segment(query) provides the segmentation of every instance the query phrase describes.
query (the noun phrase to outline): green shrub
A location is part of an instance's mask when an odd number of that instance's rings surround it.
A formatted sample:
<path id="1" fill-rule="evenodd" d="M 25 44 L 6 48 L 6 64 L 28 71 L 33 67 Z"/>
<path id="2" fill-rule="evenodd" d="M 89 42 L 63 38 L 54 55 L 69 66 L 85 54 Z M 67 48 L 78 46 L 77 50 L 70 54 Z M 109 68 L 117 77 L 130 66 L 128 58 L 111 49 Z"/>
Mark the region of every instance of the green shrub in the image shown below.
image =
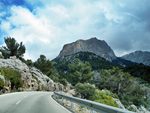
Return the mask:
<path id="1" fill-rule="evenodd" d="M 112 98 L 117 98 L 118 99 L 119 98 L 117 94 L 111 92 L 111 91 L 104 89 L 106 90 L 101 90 L 102 92 L 109 96 L 114 97 Z"/>
<path id="2" fill-rule="evenodd" d="M 17 88 L 22 87 L 22 85 L 21 74 L 17 71 L 13 69 L 7 68 L 0 68 L 0 73 L 5 76 L 6 80 L 10 80 L 11 84 L 11 89 L 15 89 L 13 88 L 19 89 Z"/>
<path id="3" fill-rule="evenodd" d="M 108 94 L 108 93 L 97 89 L 96 91 L 95 89 L 95 92 L 92 97 L 92 100 L 100 103 L 106 104 L 111 106 L 118 107 L 117 103 L 115 102 L 113 98 L 109 95 Z"/>
<path id="4" fill-rule="evenodd" d="M 60 79 L 59 82 L 65 86 L 67 86 L 67 80 L 63 78 L 64 79 Z"/>
<path id="5" fill-rule="evenodd" d="M 4 82 L 1 78 L 0 80 L 0 90 L 3 89 L 4 85 Z"/>
<path id="6" fill-rule="evenodd" d="M 78 92 L 81 96 L 81 98 L 89 99 L 90 100 L 105 104 L 116 107 L 118 107 L 118 106 L 114 100 L 113 97 L 117 97 L 116 95 L 111 92 L 107 90 L 101 90 L 94 88 L 96 87 L 88 83 L 81 84 L 83 83 L 78 83 L 75 87 L 77 94 Z"/>
<path id="7" fill-rule="evenodd" d="M 91 97 L 94 93 L 96 89 L 95 86 L 92 85 L 88 83 L 81 84 L 83 83 L 78 83 L 75 87 L 76 92 L 80 94 L 81 95 L 81 99 L 82 98 L 90 99 Z"/>

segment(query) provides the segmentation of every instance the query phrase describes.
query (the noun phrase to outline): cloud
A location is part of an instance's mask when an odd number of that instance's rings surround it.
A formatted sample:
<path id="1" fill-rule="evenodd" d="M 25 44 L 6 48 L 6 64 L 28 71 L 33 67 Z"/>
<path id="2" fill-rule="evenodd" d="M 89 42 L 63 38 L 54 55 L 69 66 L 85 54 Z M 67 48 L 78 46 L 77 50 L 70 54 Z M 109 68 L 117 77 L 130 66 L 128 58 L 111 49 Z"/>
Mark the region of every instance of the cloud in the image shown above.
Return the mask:
<path id="1" fill-rule="evenodd" d="M 30 56 L 32 58 L 38 57 L 35 55 L 39 55 L 42 51 L 41 46 L 44 50 L 44 46 L 43 47 L 40 45 L 45 45 L 46 46 L 45 49 L 46 50 L 49 44 L 52 43 L 53 37 L 54 39 L 54 34 L 57 34 L 54 26 L 49 23 L 47 19 L 42 18 L 38 17 L 32 13 L 27 9 L 19 6 L 12 6 L 10 11 L 12 15 L 11 16 L 7 18 L 7 20 L 2 22 L 1 25 L 1 29 L 3 29 L 5 31 L 10 31 L 6 33 L 8 34 L 6 35 L 10 36 L 15 37 L 18 42 L 23 41 L 26 46 L 27 46 L 27 54 L 29 54 L 28 52 L 33 52 L 33 57 L 32 55 L 27 55 Z M 34 54 L 36 52 L 40 53 L 38 54 Z M 36 49 L 33 48 L 37 47 L 36 48 Z"/>
<path id="2" fill-rule="evenodd" d="M 4 7 L 6 7 L 6 3 L 0 2 L 1 7 L 0 10 L 0 27 L 1 37 L 6 36 L 10 36 L 15 37 L 18 42 L 23 41 L 27 48 L 27 53 L 26 51 L 25 57 L 35 59 L 41 54 L 45 54 L 48 58 L 52 59 L 56 57 L 64 44 L 74 41 L 81 38 L 84 39 L 97 36 L 100 39 L 106 40 L 108 43 L 114 50 L 117 55 L 121 55 L 128 52 L 136 50 L 150 50 L 150 15 L 149 17 L 150 4 L 148 0 L 143 0 L 141 3 L 141 0 L 125 0 L 127 1 L 119 0 L 93 0 L 68 0 L 51 1 L 43 0 L 35 0 L 37 1 L 29 0 L 24 0 L 18 4 L 14 2 L 10 3 L 4 11 Z"/>

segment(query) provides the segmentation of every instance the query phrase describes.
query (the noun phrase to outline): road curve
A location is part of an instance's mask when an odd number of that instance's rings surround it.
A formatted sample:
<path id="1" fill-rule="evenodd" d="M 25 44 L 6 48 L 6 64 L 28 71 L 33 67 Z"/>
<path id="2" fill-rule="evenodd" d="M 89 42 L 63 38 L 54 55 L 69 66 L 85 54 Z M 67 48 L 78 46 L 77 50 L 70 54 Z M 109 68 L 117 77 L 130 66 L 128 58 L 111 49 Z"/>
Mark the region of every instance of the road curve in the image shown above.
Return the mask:
<path id="1" fill-rule="evenodd" d="M 0 95 L 0 113 L 72 113 L 69 111 L 65 108 L 59 104 L 51 97 L 53 93 L 51 92 L 16 92 L 18 93 L 13 93 Z"/>

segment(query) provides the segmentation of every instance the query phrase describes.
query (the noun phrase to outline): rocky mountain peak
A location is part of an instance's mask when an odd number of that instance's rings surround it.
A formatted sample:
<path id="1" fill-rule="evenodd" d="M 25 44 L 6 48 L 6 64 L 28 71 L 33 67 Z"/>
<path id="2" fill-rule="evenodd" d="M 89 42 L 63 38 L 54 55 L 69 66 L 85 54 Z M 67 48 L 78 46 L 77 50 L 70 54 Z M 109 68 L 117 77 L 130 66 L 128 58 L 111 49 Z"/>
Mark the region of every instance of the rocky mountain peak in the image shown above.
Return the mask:
<path id="1" fill-rule="evenodd" d="M 64 45 L 64 46 L 59 55 L 58 58 L 64 58 L 62 57 L 70 55 L 80 52 L 91 52 L 97 55 L 106 59 L 106 60 L 113 61 L 111 60 L 116 59 L 116 57 L 113 51 L 110 47 L 104 40 L 100 40 L 95 37 L 92 38 L 87 40 L 78 40 L 72 43 Z"/>

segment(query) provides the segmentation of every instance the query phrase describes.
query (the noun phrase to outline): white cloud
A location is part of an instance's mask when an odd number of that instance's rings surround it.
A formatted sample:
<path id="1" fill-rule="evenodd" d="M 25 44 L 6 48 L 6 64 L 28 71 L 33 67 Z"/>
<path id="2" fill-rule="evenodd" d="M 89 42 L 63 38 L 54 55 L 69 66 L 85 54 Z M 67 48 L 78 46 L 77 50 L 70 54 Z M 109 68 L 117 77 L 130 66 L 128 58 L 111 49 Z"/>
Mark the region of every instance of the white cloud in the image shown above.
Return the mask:
<path id="1" fill-rule="evenodd" d="M 55 34 L 57 34 L 57 30 L 56 30 L 55 26 L 54 26 L 49 22 L 47 18 L 42 18 L 38 17 L 31 12 L 27 9 L 19 6 L 14 6 L 10 8 L 12 9 L 10 10 L 12 15 L 6 20 L 1 24 L 2 29 L 6 31 L 8 36 L 10 36 L 15 37 L 18 42 L 23 41 L 23 42 L 27 47 L 27 52 L 25 56 L 35 59 L 36 58 L 42 53 L 44 54 L 43 51 L 51 49 L 49 47 L 55 38 L 56 37 Z M 36 45 L 36 49 L 34 49 L 34 45 Z M 34 54 L 34 53 L 38 53 L 36 54 Z M 43 45 L 45 46 L 40 46 Z M 32 51 L 33 53 L 32 55 Z M 10 29 L 11 28 L 13 29 Z M 7 32 L 8 31 L 10 32 Z"/>
<path id="2" fill-rule="evenodd" d="M 1 29 L 3 29 L 5 31 L 9 31 L 11 28 L 11 26 L 9 22 L 7 21 L 6 23 L 5 21 L 1 23 Z"/>
<path id="3" fill-rule="evenodd" d="M 40 42 L 46 43 L 51 41 L 51 37 L 52 38 L 54 37 L 52 33 L 54 29 L 54 26 L 50 25 L 52 24 L 49 24 L 47 20 L 43 18 L 36 17 L 36 15 L 33 15 L 28 9 L 21 7 L 17 6 L 13 6 L 11 9 L 11 13 L 12 15 L 13 16 L 9 17 L 8 21 L 10 22 L 12 26 L 15 26 L 15 28 L 13 28 L 10 32 L 11 35 L 15 35 L 17 39 L 17 35 L 19 34 L 23 36 L 19 37 L 25 40 L 23 41 L 25 42 L 37 40 L 42 41 Z M 22 38 L 25 37 L 27 38 Z"/>

